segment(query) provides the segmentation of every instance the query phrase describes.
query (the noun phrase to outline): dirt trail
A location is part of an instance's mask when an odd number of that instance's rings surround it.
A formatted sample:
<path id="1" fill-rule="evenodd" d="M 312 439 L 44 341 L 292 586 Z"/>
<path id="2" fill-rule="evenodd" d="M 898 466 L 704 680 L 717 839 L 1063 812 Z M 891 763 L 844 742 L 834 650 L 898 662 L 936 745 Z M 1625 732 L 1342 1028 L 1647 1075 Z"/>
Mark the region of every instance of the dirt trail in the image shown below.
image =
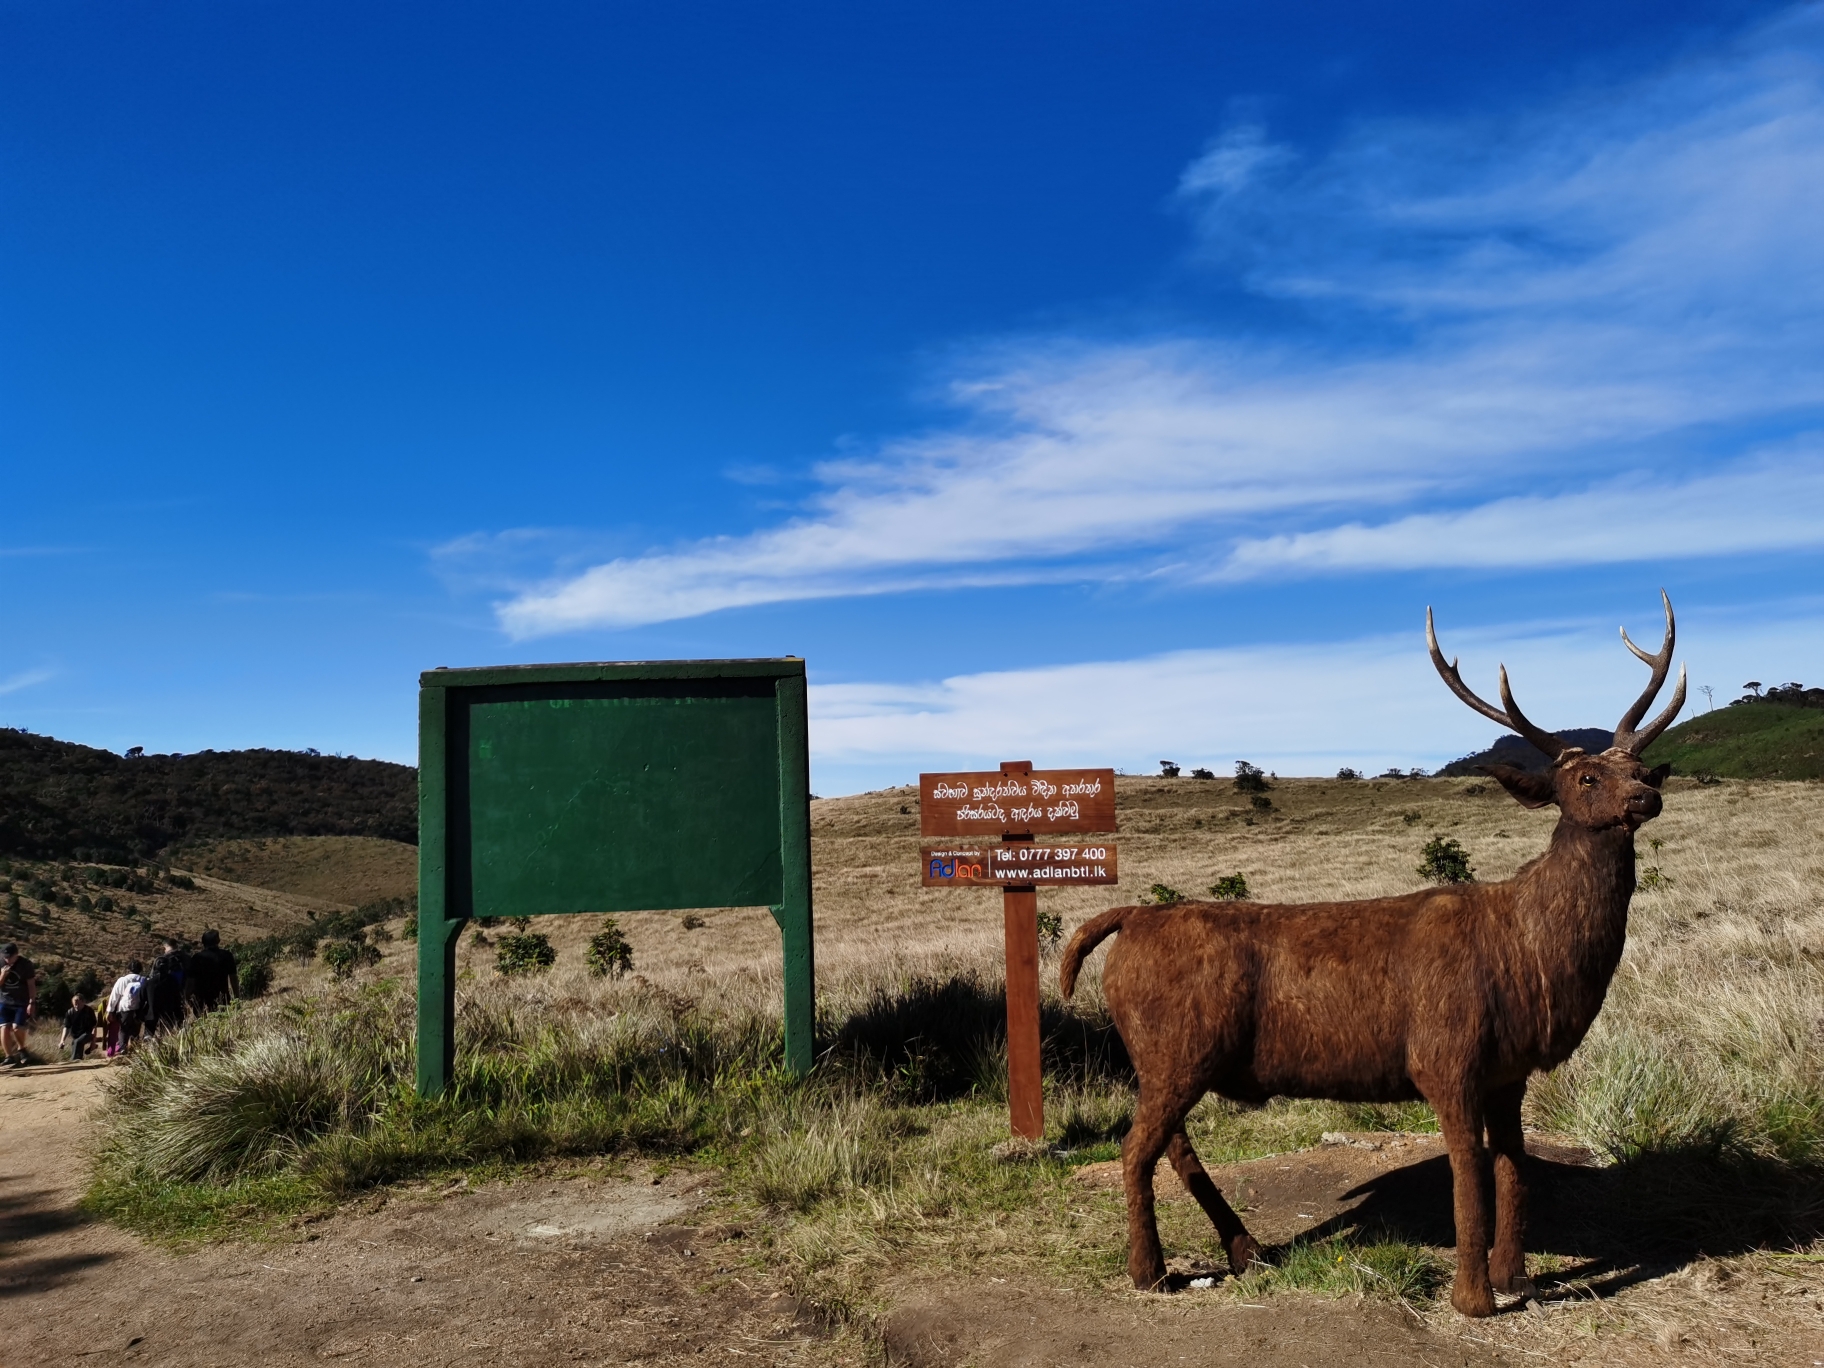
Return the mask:
<path id="1" fill-rule="evenodd" d="M 10 1311 L 6 1365 L 154 1361 L 163 1367 L 360 1361 L 379 1364 L 513 1365 L 640 1362 L 827 1364 L 838 1352 L 821 1327 L 750 1264 L 742 1231 L 687 1224 L 707 1195 L 700 1177 L 607 1177 L 407 1191 L 351 1207 L 287 1240 L 230 1243 L 174 1255 L 82 1215 L 76 1205 L 84 1180 L 77 1143 L 84 1116 L 99 1098 L 100 1070 L 36 1070 L 0 1077 L 0 1293 Z"/>

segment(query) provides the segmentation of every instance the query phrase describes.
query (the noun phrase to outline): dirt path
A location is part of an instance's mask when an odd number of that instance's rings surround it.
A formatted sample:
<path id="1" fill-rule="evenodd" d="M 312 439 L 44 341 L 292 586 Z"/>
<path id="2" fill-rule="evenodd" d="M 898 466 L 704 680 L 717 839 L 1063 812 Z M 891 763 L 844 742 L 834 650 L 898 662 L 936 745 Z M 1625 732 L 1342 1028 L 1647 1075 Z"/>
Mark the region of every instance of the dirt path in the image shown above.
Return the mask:
<path id="1" fill-rule="evenodd" d="M 822 1364 L 840 1357 L 841 1346 L 753 1267 L 740 1230 L 689 1224 L 707 1194 L 700 1177 L 618 1177 L 404 1191 L 352 1207 L 288 1240 L 232 1243 L 174 1255 L 81 1215 L 76 1205 L 84 1177 L 72 1140 L 99 1094 L 100 1072 L 42 1070 L 0 1077 L 0 1297 L 11 1311 L 7 1365 L 155 1362 L 163 1368 L 342 1361 L 387 1364 L 511 1365 L 648 1362 Z"/>
<path id="2" fill-rule="evenodd" d="M 7 1366 L 148 1362 L 171 1368 L 251 1364 L 488 1365 L 691 1363 L 825 1365 L 860 1362 L 862 1346 L 807 1315 L 766 1270 L 749 1233 L 708 1219 L 709 1179 L 635 1172 L 470 1187 L 466 1182 L 388 1191 L 280 1240 L 223 1244 L 176 1255 L 83 1216 L 76 1205 L 84 1180 L 78 1141 L 107 1066 L 0 1074 L 0 1302 L 9 1312 Z M 1482 1368 L 1540 1362 L 1789 1363 L 1806 1368 L 1824 1358 L 1824 1332 L 1813 1339 L 1810 1303 L 1770 1309 L 1766 1287 L 1738 1277 L 1730 1304 L 1762 1329 L 1758 1338 L 1733 1334 L 1727 1353 L 1712 1337 L 1604 1335 L 1571 1319 L 1470 1324 L 1445 1311 L 1420 1317 L 1393 1307 L 1294 1295 L 1251 1307 L 1220 1291 L 1157 1298 L 1112 1287 L 1073 1291 L 1036 1283 L 909 1277 L 895 1290 L 884 1328 L 888 1361 L 923 1368 L 1149 1364 L 1305 1368 L 1341 1364 Z M 1336 1149 L 1246 1166 L 1223 1180 L 1255 1185 L 1255 1218 L 1266 1226 L 1339 1214 L 1338 1196 L 1370 1174 L 1423 1176 L 1438 1161 L 1422 1143 L 1378 1151 Z M 1720 1317 L 1717 1286 L 1668 1284 L 1649 1303 Z"/>

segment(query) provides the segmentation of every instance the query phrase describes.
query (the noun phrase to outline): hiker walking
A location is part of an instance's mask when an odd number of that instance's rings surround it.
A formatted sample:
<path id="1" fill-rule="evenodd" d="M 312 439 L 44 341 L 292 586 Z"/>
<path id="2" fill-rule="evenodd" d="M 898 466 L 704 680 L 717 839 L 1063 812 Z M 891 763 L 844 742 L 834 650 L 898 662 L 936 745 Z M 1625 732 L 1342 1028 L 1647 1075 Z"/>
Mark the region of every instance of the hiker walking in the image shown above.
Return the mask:
<path id="1" fill-rule="evenodd" d="M 193 1013 L 199 1018 L 227 1001 L 241 996 L 236 958 L 231 950 L 221 946 L 219 932 L 209 928 L 201 934 L 202 948 L 190 957 L 186 986 Z"/>
<path id="2" fill-rule="evenodd" d="M 128 961 L 126 972 L 117 978 L 107 999 L 107 1012 L 114 1039 L 106 1052 L 111 1056 L 127 1053 L 139 1035 L 146 999 L 146 981 L 142 975 L 142 962 L 135 959 Z"/>
<path id="3" fill-rule="evenodd" d="M 184 987 L 189 965 L 188 957 L 169 939 L 162 942 L 161 954 L 154 960 L 147 978 L 147 996 L 146 1015 L 148 1035 L 181 1026 L 184 1016 Z"/>
<path id="4" fill-rule="evenodd" d="M 79 994 L 72 997 L 70 1010 L 63 1017 L 63 1030 L 58 1043 L 60 1048 L 68 1046 L 70 1059 L 75 1062 L 84 1059 L 89 1049 L 93 1048 L 97 1017 L 94 1008 L 88 1004 L 83 996 Z"/>
<path id="5" fill-rule="evenodd" d="M 35 1011 L 37 970 L 34 964 L 20 954 L 16 943 L 7 943 L 0 950 L 0 1050 L 4 1050 L 6 1067 L 19 1068 L 29 1063 L 26 1047 L 27 1029 Z"/>

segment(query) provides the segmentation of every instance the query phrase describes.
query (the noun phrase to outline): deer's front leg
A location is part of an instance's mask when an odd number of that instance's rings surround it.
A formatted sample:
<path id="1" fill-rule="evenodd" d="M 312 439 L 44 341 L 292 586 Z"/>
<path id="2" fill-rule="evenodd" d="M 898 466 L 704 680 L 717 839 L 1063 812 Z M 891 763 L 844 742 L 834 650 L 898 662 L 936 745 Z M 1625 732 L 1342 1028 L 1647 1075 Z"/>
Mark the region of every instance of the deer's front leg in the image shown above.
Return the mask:
<path id="1" fill-rule="evenodd" d="M 1488 1171 L 1488 1155 L 1483 1143 L 1484 1121 L 1480 1099 L 1466 1086 L 1451 1089 L 1450 1095 L 1431 1100 L 1449 1151 L 1453 1178 L 1457 1265 L 1451 1300 L 1454 1308 L 1465 1316 L 1484 1317 L 1493 1313 L 1495 1305 L 1489 1274 L 1489 1228 L 1485 1187 Z"/>
<path id="2" fill-rule="evenodd" d="M 1521 1106 L 1526 1086 L 1524 1082 L 1492 1093 L 1487 1102 L 1487 1131 L 1493 1158 L 1495 1197 L 1495 1230 L 1489 1268 L 1493 1289 L 1503 1292 L 1523 1291 L 1527 1287 L 1524 1245 L 1527 1196 L 1522 1165 L 1525 1156 L 1521 1117 Z"/>

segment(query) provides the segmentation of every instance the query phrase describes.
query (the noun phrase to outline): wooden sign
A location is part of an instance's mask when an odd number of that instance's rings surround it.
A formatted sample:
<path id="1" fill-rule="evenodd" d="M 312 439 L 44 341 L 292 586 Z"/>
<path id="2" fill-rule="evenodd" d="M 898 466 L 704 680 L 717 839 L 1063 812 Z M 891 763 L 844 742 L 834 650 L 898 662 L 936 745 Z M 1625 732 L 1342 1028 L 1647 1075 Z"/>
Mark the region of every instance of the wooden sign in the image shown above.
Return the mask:
<path id="1" fill-rule="evenodd" d="M 1116 830 L 1114 776 L 1112 769 L 929 773 L 920 775 L 921 834 L 925 836 L 1000 836 L 1004 834 L 1073 834 Z"/>
<path id="2" fill-rule="evenodd" d="M 1116 828 L 1113 769 L 1036 770 L 1029 760 L 1004 761 L 998 771 L 920 774 L 921 835 L 932 837 L 975 837 L 980 842 L 921 848 L 922 887 L 1002 887 L 1006 966 L 1007 1052 L 1010 1123 L 1014 1134 L 1036 1140 L 1044 1135 L 1038 967 L 1037 891 L 1040 886 L 1116 883 L 1115 848 L 1107 843 L 1062 846 L 1036 845 L 1033 835 L 1113 832 Z M 999 845 L 981 841 L 983 837 L 1004 839 Z"/>
<path id="3" fill-rule="evenodd" d="M 1003 845 L 930 845 L 921 848 L 921 887 L 1033 886 L 1048 887 L 1117 883 L 1116 847 L 1110 843 L 1081 846 L 1058 846 L 1016 842 Z"/>

